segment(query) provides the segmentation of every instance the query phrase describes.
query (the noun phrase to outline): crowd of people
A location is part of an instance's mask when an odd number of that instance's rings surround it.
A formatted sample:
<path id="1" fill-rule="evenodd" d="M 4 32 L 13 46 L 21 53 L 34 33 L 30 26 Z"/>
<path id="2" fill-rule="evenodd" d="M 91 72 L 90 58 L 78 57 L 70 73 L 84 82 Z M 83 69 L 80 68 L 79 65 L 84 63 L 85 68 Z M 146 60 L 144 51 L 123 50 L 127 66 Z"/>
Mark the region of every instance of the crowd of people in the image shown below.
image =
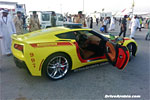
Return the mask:
<path id="1" fill-rule="evenodd" d="M 103 20 L 99 21 L 101 22 L 101 26 L 100 31 L 105 32 L 103 33 L 108 33 L 108 31 L 114 31 L 116 26 L 117 21 L 119 22 L 120 30 L 119 34 L 118 35 L 118 36 L 122 36 L 123 33 L 123 37 L 126 37 L 126 32 L 128 28 L 128 26 L 130 31 L 131 29 L 131 33 L 129 37 L 132 39 L 135 39 L 134 34 L 135 36 L 135 32 L 139 29 L 140 32 L 142 30 L 140 29 L 144 26 L 142 26 L 143 22 L 143 18 L 141 17 L 139 17 L 136 15 L 133 16 L 131 20 L 129 17 L 130 16 L 124 15 L 124 17 L 119 19 L 118 21 L 113 15 L 111 18 L 107 17 L 101 19 Z M 98 25 L 98 19 L 96 19 L 96 25 Z M 128 21 L 129 23 L 127 23 Z M 129 24 L 129 26 L 127 25 Z"/>
<path id="2" fill-rule="evenodd" d="M 6 55 L 10 56 L 11 54 L 11 35 L 15 33 L 16 34 L 24 34 L 24 26 L 25 20 L 23 20 L 23 17 L 21 12 L 19 11 L 17 11 L 16 15 L 13 20 L 12 17 L 8 16 L 9 12 L 7 9 L 5 9 L 2 11 L 2 15 L 0 17 L 0 35 L 1 43 L 2 55 Z M 82 11 L 79 11 L 77 15 L 72 15 L 65 17 L 64 16 L 64 21 L 66 21 L 76 23 L 80 23 L 85 27 L 93 28 L 93 17 L 86 17 L 83 13 L 82 15 Z M 101 28 L 103 28 L 101 31 L 105 33 L 108 33 L 108 31 L 114 31 L 115 29 L 116 21 L 117 21 L 115 17 L 113 15 L 110 19 L 110 17 L 100 18 L 96 18 L 96 25 L 97 27 L 100 22 L 101 24 Z M 142 18 L 137 17 L 139 16 L 134 16 L 131 20 L 129 25 L 129 29 L 131 30 L 130 38 L 135 39 L 134 36 L 137 29 L 139 28 L 139 31 L 141 31 L 142 23 Z M 30 18 L 29 21 L 29 32 L 35 31 L 40 29 L 40 24 L 38 16 L 36 11 L 33 11 L 33 13 Z M 126 37 L 127 25 L 127 20 L 128 16 L 126 14 L 122 19 L 118 20 L 120 27 L 120 33 L 117 35 L 121 36 L 123 33 L 123 37 Z M 51 22 L 50 22 L 52 27 L 56 27 L 56 15 L 54 11 L 53 11 L 51 15 Z M 147 32 L 150 33 L 150 21 L 148 20 L 147 22 L 149 31 Z M 108 29 L 108 23 L 110 27 Z"/>
<path id="3" fill-rule="evenodd" d="M 139 17 L 136 15 L 133 16 L 131 20 L 129 17 L 130 16 L 124 15 L 124 17 L 119 19 L 118 21 L 113 15 L 110 19 L 110 17 L 100 18 L 101 19 L 97 18 L 96 19 L 96 25 L 97 27 L 100 22 L 101 26 L 100 31 L 105 32 L 103 33 L 108 33 L 108 31 L 114 31 L 116 26 L 117 20 L 119 23 L 120 27 L 120 31 L 118 35 L 118 36 L 122 36 L 123 33 L 123 37 L 126 37 L 126 32 L 128 28 L 128 26 L 130 31 L 131 30 L 130 36 L 128 36 L 132 39 L 135 39 L 134 34 L 135 36 L 135 32 L 136 32 L 138 28 L 140 32 L 142 27 L 143 21 L 142 17 Z M 73 16 L 73 21 L 71 21 L 72 17 L 72 16 L 67 17 L 69 18 L 69 22 L 80 23 L 82 23 L 84 27 L 87 26 L 90 28 L 93 28 L 93 17 L 85 17 L 81 12 L 79 13 L 78 14 L 78 15 Z M 76 20 L 78 17 L 78 21 Z M 127 22 L 129 22 L 129 25 L 128 24 Z M 82 20 L 83 22 L 80 21 Z"/>
<path id="4" fill-rule="evenodd" d="M 26 33 L 25 30 L 26 26 L 25 25 L 26 20 L 23 19 L 25 19 L 23 15 L 22 16 L 22 12 L 18 11 L 17 12 L 15 17 L 13 19 L 9 14 L 9 10 L 7 9 L 3 9 L 2 14 L 0 16 L 0 37 L 1 43 L 2 55 L 5 55 L 10 56 L 11 54 L 11 35 L 14 34 L 20 35 Z M 33 11 L 33 13 L 30 18 L 29 21 L 29 32 L 35 31 L 40 29 L 40 24 L 38 16 L 36 11 Z M 51 17 L 51 22 L 50 22 L 52 27 L 56 27 L 56 15 L 54 11 L 53 10 Z"/>
<path id="5" fill-rule="evenodd" d="M 133 18 L 129 20 L 129 30 L 131 30 L 130 36 L 128 36 L 132 39 L 135 39 L 135 32 L 139 29 L 140 32 L 141 30 L 141 29 L 143 26 L 142 27 L 143 21 L 142 17 L 137 17 L 139 16 L 135 15 L 132 17 Z M 129 18 L 126 14 L 124 17 L 120 22 L 121 27 L 120 30 L 119 36 L 121 36 L 123 32 L 123 38 L 124 37 L 126 37 L 127 25 L 127 18 Z"/>

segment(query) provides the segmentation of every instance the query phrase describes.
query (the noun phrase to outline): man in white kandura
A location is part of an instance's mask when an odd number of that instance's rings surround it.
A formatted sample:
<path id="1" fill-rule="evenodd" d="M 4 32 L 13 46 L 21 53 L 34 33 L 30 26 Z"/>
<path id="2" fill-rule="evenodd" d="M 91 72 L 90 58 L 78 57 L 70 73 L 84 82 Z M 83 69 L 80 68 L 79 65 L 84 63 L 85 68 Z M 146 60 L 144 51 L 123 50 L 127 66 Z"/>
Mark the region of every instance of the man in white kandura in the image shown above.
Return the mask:
<path id="1" fill-rule="evenodd" d="M 111 21 L 109 31 L 111 31 L 115 30 L 115 20 L 113 16 L 111 19 Z"/>
<path id="2" fill-rule="evenodd" d="M 138 28 L 140 27 L 140 24 L 138 19 L 137 16 L 134 16 L 134 19 L 133 17 L 130 23 L 131 27 L 131 31 L 130 38 L 135 39 L 134 36 L 137 29 Z"/>
<path id="3" fill-rule="evenodd" d="M 9 15 L 8 17 L 8 10 L 6 9 L 2 11 L 2 15 L 0 17 L 0 37 L 1 43 L 2 55 L 5 55 L 10 56 L 11 54 L 11 35 L 14 33 L 16 33 L 16 30 L 12 19 Z"/>

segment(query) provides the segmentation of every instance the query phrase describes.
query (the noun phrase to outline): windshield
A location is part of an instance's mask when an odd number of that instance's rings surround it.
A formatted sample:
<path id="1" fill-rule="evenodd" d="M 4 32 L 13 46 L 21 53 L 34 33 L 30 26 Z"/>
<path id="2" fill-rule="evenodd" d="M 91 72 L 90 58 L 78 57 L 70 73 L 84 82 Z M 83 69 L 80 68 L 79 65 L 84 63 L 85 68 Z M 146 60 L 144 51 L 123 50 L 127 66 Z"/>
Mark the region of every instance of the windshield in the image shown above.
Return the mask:
<path id="1" fill-rule="evenodd" d="M 50 14 L 42 14 L 42 21 L 50 21 Z"/>

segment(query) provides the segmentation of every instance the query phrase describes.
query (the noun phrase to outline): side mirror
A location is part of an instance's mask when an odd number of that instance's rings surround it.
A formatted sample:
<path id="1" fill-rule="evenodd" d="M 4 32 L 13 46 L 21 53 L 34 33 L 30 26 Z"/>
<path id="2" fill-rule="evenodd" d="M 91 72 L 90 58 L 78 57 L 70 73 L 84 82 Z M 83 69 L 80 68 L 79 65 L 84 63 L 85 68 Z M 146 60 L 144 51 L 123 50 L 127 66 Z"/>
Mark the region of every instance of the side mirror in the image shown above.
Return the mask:
<path id="1" fill-rule="evenodd" d="M 119 37 L 115 38 L 115 36 L 110 33 L 109 34 L 110 40 L 115 43 L 121 43 L 121 46 L 124 42 L 124 38 L 123 37 Z"/>
<path id="2" fill-rule="evenodd" d="M 115 36 L 110 33 L 109 34 L 110 40 L 113 41 L 115 40 Z"/>

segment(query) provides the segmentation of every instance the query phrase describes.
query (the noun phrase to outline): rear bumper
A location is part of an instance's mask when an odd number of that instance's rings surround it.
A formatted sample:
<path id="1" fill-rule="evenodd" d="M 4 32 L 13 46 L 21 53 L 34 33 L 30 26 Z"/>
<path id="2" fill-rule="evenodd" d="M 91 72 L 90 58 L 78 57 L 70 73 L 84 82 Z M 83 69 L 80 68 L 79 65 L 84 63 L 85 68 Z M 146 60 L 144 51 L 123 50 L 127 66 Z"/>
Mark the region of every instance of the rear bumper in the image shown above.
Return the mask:
<path id="1" fill-rule="evenodd" d="M 14 61 L 17 67 L 20 68 L 26 69 L 29 74 L 31 75 L 31 74 L 28 68 L 27 67 L 26 63 L 24 61 L 17 59 L 19 58 L 14 57 Z"/>
<path id="2" fill-rule="evenodd" d="M 27 67 L 24 61 L 19 60 L 18 58 L 14 57 L 14 61 L 17 67 L 20 68 L 27 68 Z"/>

